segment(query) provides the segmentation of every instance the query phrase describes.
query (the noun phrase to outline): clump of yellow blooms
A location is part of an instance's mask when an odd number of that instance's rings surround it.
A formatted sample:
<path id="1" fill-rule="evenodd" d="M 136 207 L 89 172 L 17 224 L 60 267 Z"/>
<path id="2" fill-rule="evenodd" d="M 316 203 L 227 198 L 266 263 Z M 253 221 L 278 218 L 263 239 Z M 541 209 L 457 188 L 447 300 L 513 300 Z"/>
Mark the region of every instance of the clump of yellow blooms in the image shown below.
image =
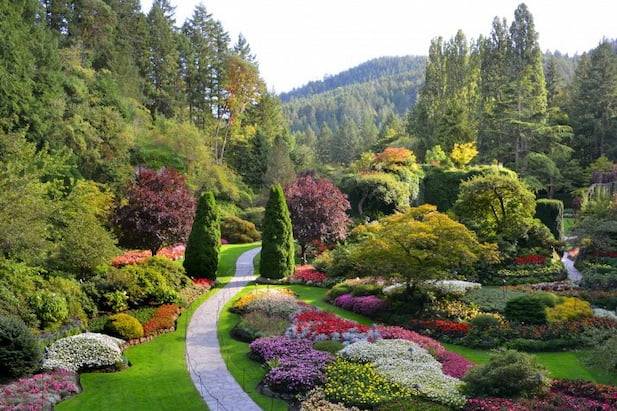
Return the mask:
<path id="1" fill-rule="evenodd" d="M 295 296 L 295 293 L 291 289 L 285 288 L 278 288 L 274 289 L 267 288 L 269 289 L 259 289 L 243 295 L 233 304 L 231 311 L 238 313 L 243 313 L 248 305 L 252 302 L 258 299 L 267 298 L 275 294 L 291 296 Z"/>
<path id="2" fill-rule="evenodd" d="M 546 308 L 546 313 L 549 323 L 554 323 L 558 322 L 590 317 L 593 316 L 593 311 L 591 305 L 586 301 L 573 297 L 565 297 L 562 302 L 552 307 Z"/>
<path id="3" fill-rule="evenodd" d="M 330 401 L 343 403 L 349 406 L 357 406 L 361 408 L 370 408 L 394 399 L 398 399 L 412 396 L 411 391 L 397 384 L 393 383 L 378 373 L 373 365 L 369 363 L 363 364 L 351 362 L 339 358 L 325 367 L 326 378 L 326 383 L 323 389 L 326 397 Z"/>

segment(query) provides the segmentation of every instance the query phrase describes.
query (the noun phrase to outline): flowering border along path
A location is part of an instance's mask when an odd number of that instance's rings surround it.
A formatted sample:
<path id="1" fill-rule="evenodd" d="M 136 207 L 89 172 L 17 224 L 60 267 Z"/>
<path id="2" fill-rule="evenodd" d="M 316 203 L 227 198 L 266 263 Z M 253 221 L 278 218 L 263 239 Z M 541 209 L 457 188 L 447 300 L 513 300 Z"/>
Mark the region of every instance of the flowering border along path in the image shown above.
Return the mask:
<path id="1" fill-rule="evenodd" d="M 245 411 L 262 410 L 246 393 L 229 372 L 221 355 L 217 333 L 217 323 L 223 306 L 251 281 L 255 279 L 253 263 L 254 257 L 260 252 L 260 248 L 255 248 L 244 253 L 237 259 L 235 276 L 222 290 L 199 307 L 193 315 L 188 327 L 186 341 L 186 361 L 193 383 L 211 410 Z"/>

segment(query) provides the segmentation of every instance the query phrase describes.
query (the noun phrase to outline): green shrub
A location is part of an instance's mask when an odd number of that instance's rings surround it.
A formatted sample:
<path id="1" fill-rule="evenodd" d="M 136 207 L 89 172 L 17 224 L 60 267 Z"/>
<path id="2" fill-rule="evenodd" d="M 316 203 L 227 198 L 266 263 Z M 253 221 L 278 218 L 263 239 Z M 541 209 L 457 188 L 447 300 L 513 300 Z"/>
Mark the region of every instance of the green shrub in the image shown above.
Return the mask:
<path id="1" fill-rule="evenodd" d="M 588 263 L 583 266 L 581 272 L 583 278 L 581 285 L 587 288 L 599 290 L 617 289 L 617 268 L 609 264 L 599 263 Z"/>
<path id="2" fill-rule="evenodd" d="M 376 411 L 450 411 L 452 408 L 418 397 L 409 397 L 407 398 L 402 398 L 393 400 L 385 403 L 377 407 Z"/>
<path id="3" fill-rule="evenodd" d="M 495 312 L 500 313 L 504 311 L 507 301 L 515 297 L 523 296 L 528 294 L 527 292 L 511 290 L 503 287 L 495 287 L 487 286 L 472 290 L 464 295 L 463 300 L 469 303 L 472 303 L 477 305 L 481 311 L 488 312 Z"/>
<path id="4" fill-rule="evenodd" d="M 127 310 L 128 308 L 128 296 L 126 291 L 117 290 L 104 294 L 103 299 L 105 306 L 115 313 Z"/>
<path id="5" fill-rule="evenodd" d="M 338 341 L 330 340 L 324 340 L 322 341 L 317 341 L 313 343 L 313 348 L 319 351 L 328 352 L 332 354 L 336 354 L 339 351 L 344 348 L 344 344 Z"/>
<path id="6" fill-rule="evenodd" d="M 561 261 L 554 261 L 546 265 L 512 265 L 499 269 L 495 272 L 483 273 L 483 277 L 481 281 L 484 285 L 494 285 L 498 286 L 507 285 L 515 285 L 559 281 L 566 278 L 566 273 L 563 265 Z"/>
<path id="7" fill-rule="evenodd" d="M 231 243 L 250 243 L 260 240 L 261 236 L 252 222 L 247 221 L 235 216 L 227 216 L 222 219 L 221 224 L 221 237 L 227 240 Z"/>
<path id="8" fill-rule="evenodd" d="M 42 354 L 37 341 L 28 327 L 22 320 L 17 317 L 11 316 L 0 316 L 0 380 L 4 378 L 16 378 L 29 373 L 36 371 L 42 358 Z"/>
<path id="9" fill-rule="evenodd" d="M 241 214 L 241 216 L 243 219 L 253 223 L 257 229 L 261 229 L 263 224 L 265 209 L 264 207 L 251 207 L 244 210 Z"/>
<path id="10" fill-rule="evenodd" d="M 69 312 L 66 299 L 62 295 L 46 290 L 39 290 L 30 299 L 30 304 L 34 311 L 42 326 L 45 327 L 60 323 L 68 318 Z"/>
<path id="11" fill-rule="evenodd" d="M 562 201 L 553 199 L 540 199 L 536 201 L 536 212 L 535 216 L 549 229 L 556 239 L 560 240 L 563 236 L 563 215 L 564 207 Z"/>
<path id="12" fill-rule="evenodd" d="M 471 370 L 463 379 L 466 383 L 465 393 L 473 397 L 500 397 L 507 398 L 532 397 L 545 391 L 548 387 L 550 382 L 545 371 L 537 362 L 535 358 L 530 355 L 511 350 L 507 350 L 492 355 L 488 363 Z"/>
<path id="13" fill-rule="evenodd" d="M 379 285 L 375 284 L 360 284 L 352 287 L 352 295 L 357 296 L 378 295 L 382 294 L 383 287 Z"/>
<path id="14" fill-rule="evenodd" d="M 351 293 L 352 291 L 352 286 L 345 282 L 342 282 L 337 284 L 329 290 L 328 291 L 326 295 L 329 300 L 333 300 L 341 295 Z"/>
<path id="15" fill-rule="evenodd" d="M 488 349 L 499 347 L 508 338 L 510 331 L 506 324 L 494 315 L 480 314 L 470 321 L 470 327 L 468 332 L 462 340 L 463 345 L 475 348 Z"/>
<path id="16" fill-rule="evenodd" d="M 553 307 L 557 304 L 559 299 L 556 295 L 549 293 L 536 293 L 528 295 L 513 298 L 507 302 L 504 312 L 505 316 L 509 321 L 527 324 L 545 324 L 547 321 L 546 307 Z"/>
<path id="17" fill-rule="evenodd" d="M 274 279 L 278 279 L 290 276 L 293 272 L 295 267 L 295 255 L 292 225 L 290 216 L 283 191 L 280 185 L 274 185 L 270 191 L 270 196 L 266 207 L 264 224 L 261 257 L 260 260 L 260 274 L 264 277 Z"/>
<path id="18" fill-rule="evenodd" d="M 135 318 L 127 314 L 120 313 L 109 317 L 105 326 L 105 331 L 111 335 L 127 340 L 139 338 L 143 336 L 144 334 L 143 328 L 140 322 Z"/>
<path id="19" fill-rule="evenodd" d="M 162 275 L 169 286 L 177 290 L 186 287 L 192 283 L 186 273 L 181 263 L 177 261 L 174 261 L 164 257 L 155 256 L 147 259 L 141 266 L 153 269 L 157 271 Z"/>
<path id="20" fill-rule="evenodd" d="M 595 347 L 591 352 L 587 361 L 590 365 L 607 371 L 617 376 L 617 355 L 614 354 L 617 353 L 617 335 L 607 340 L 603 343 Z"/>
<path id="21" fill-rule="evenodd" d="M 506 342 L 503 346 L 506 348 L 519 351 L 532 352 L 551 352 L 569 350 L 578 347 L 580 341 L 569 339 L 557 339 L 543 340 L 519 338 L 515 338 Z"/>
<path id="22" fill-rule="evenodd" d="M 221 243 L 220 222 L 220 218 L 214 196 L 212 192 L 206 192 L 200 197 L 190 234 L 186 245 L 185 258 L 183 264 L 187 274 L 192 277 L 198 277 L 216 279 L 216 274 Z"/>

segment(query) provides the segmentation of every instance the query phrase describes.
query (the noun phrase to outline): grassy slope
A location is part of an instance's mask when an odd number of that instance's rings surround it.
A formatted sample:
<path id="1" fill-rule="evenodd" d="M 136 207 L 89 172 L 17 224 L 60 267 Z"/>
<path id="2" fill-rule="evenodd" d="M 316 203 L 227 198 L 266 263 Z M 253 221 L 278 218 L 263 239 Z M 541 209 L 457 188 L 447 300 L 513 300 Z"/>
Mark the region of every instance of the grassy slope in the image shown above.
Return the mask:
<path id="1" fill-rule="evenodd" d="M 125 354 L 133 366 L 123 371 L 114 373 L 86 373 L 81 376 L 81 383 L 84 391 L 79 395 L 59 404 L 56 408 L 62 410 L 165 410 L 173 409 L 183 410 L 204 410 L 206 407 L 193 385 L 185 365 L 185 340 L 187 323 L 194 311 L 207 299 L 219 290 L 214 289 L 194 302 L 179 318 L 176 331 L 159 337 L 150 342 L 129 348 Z M 239 255 L 257 245 L 255 244 L 223 246 L 219 268 L 219 281 L 222 286 L 233 277 L 235 262 Z"/>

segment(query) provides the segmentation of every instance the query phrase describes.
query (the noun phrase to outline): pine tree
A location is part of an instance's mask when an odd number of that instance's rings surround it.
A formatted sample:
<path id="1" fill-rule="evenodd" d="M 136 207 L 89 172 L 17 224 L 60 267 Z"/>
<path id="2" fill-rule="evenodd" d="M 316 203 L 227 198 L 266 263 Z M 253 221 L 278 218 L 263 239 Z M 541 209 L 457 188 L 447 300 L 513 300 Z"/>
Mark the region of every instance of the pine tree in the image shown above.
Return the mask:
<path id="1" fill-rule="evenodd" d="M 212 192 L 206 192 L 200 197 L 191 231 L 186 247 L 185 258 L 183 264 L 187 274 L 192 277 L 202 277 L 215 279 L 217 270 L 220 247 L 220 218 L 214 196 Z"/>
<path id="2" fill-rule="evenodd" d="M 268 157 L 267 168 L 263 178 L 263 184 L 266 188 L 276 184 L 279 184 L 283 186 L 292 181 L 295 177 L 295 170 L 290 155 L 290 150 L 287 142 L 281 137 L 277 137 L 273 145 L 270 150 Z"/>
<path id="3" fill-rule="evenodd" d="M 280 185 L 273 185 L 270 191 L 270 196 L 266 206 L 262 239 L 262 247 L 260 263 L 260 272 L 263 277 L 277 279 L 287 277 L 293 273 L 295 264 L 295 251 L 292 224 L 284 193 Z"/>

